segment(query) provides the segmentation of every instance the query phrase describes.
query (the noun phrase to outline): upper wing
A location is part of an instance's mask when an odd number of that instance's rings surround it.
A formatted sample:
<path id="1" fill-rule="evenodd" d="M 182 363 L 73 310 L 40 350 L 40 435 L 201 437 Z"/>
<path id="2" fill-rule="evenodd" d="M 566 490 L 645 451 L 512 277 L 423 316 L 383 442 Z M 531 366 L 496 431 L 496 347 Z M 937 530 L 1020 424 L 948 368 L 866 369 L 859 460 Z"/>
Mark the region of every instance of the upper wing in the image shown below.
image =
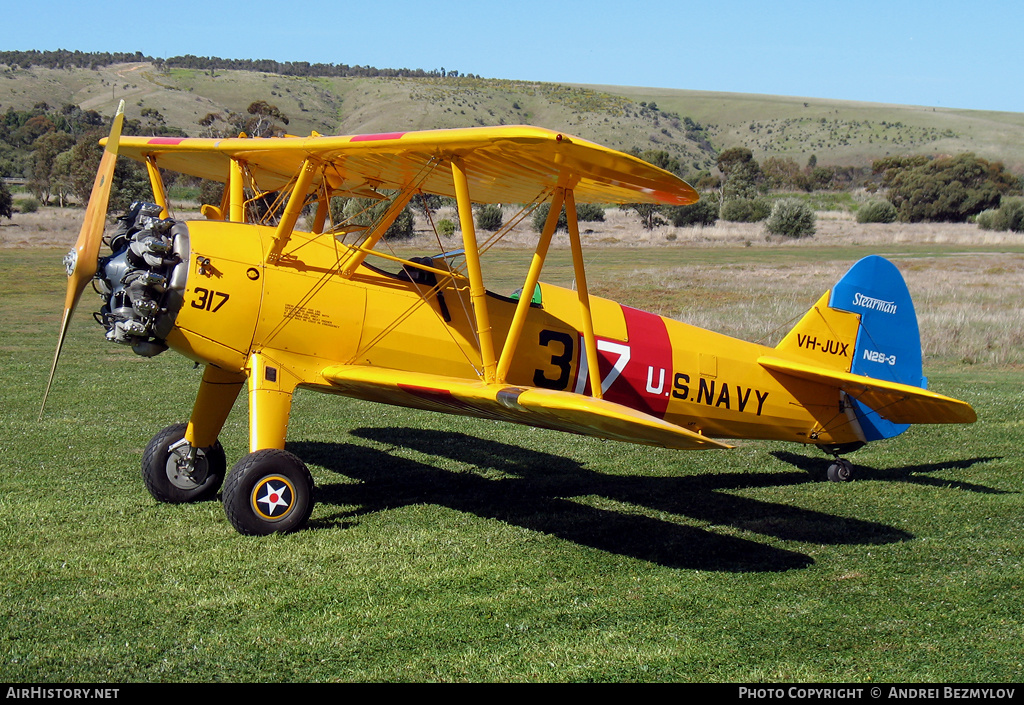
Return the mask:
<path id="1" fill-rule="evenodd" d="M 566 392 L 537 388 L 485 383 L 428 374 L 352 365 L 335 365 L 323 370 L 322 375 L 339 393 L 358 398 L 397 405 L 500 420 L 615 440 L 687 450 L 732 447 L 660 419 L 612 402 Z"/>
<path id="2" fill-rule="evenodd" d="M 119 153 L 140 161 L 153 157 L 160 167 L 221 182 L 228 181 L 230 159 L 240 161 L 261 189 L 269 191 L 281 188 L 292 180 L 305 159 L 311 156 L 322 165 L 316 183 L 326 182 L 332 193 L 358 195 L 371 189 L 399 189 L 418 182 L 423 192 L 454 197 L 451 172 L 445 165 L 453 158 L 464 159 L 473 201 L 483 203 L 530 203 L 543 192 L 557 187 L 572 188 L 577 202 L 691 204 L 699 199 L 695 191 L 678 177 L 637 158 L 579 138 L 530 126 L 504 126 L 334 137 L 234 138 L 223 139 L 148 137 L 121 137 Z"/>
<path id="3" fill-rule="evenodd" d="M 957 423 L 972 423 L 977 420 L 976 413 L 968 403 L 917 387 L 771 357 L 760 357 L 757 362 L 767 369 L 811 381 L 835 386 L 855 399 L 865 404 L 886 419 L 897 424 Z"/>

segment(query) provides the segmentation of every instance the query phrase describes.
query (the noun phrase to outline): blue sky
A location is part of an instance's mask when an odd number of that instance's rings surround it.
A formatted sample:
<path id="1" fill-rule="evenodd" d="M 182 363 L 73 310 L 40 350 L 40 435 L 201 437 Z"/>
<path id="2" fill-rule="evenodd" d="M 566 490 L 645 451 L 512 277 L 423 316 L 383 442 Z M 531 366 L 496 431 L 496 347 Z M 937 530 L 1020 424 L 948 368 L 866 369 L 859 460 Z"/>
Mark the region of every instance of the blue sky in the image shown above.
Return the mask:
<path id="1" fill-rule="evenodd" d="M 485 77 L 767 94 L 972 109 L 1024 112 L 1024 6 L 1018 2 L 864 1 L 855 3 L 820 0 L 770 3 L 722 0 L 700 3 L 549 0 L 374 2 L 287 3 L 280 0 L 183 0 L 155 3 L 108 0 L 102 5 L 61 0 L 38 6 L 19 2 L 4 11 L 6 27 L 0 49 L 58 49 L 135 52 L 162 57 L 182 54 L 318 62 L 395 68 L 452 69 Z"/>

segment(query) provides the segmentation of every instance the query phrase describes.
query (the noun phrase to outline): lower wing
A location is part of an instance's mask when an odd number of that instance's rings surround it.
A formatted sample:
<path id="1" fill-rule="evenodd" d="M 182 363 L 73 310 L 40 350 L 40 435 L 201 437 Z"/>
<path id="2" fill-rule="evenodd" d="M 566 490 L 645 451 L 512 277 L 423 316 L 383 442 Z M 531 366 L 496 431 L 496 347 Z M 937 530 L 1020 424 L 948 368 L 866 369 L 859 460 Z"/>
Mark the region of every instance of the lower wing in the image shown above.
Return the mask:
<path id="1" fill-rule="evenodd" d="M 338 393 L 357 398 L 396 405 L 499 420 L 621 441 L 685 450 L 732 447 L 661 419 L 609 401 L 567 392 L 539 388 L 486 383 L 428 374 L 353 365 L 336 365 L 324 369 L 321 374 Z"/>

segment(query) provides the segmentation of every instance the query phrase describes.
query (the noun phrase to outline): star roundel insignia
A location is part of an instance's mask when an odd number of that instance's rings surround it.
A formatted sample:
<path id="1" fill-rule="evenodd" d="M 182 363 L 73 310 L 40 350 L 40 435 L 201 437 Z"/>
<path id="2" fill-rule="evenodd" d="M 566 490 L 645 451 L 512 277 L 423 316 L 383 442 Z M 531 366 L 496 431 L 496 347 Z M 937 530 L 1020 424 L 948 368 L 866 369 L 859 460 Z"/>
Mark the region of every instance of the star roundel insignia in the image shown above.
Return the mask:
<path id="1" fill-rule="evenodd" d="M 255 512 L 264 519 L 272 521 L 278 521 L 284 518 L 290 512 L 294 502 L 294 488 L 289 480 L 279 475 L 263 477 L 255 486 L 251 494 L 251 504 Z"/>

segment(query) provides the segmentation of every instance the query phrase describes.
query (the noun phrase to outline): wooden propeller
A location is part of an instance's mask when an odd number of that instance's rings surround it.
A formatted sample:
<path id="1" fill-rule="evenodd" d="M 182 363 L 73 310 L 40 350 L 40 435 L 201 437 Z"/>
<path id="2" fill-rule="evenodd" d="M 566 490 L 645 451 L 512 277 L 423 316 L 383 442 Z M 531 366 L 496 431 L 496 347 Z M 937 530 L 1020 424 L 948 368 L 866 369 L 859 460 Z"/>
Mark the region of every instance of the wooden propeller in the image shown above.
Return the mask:
<path id="1" fill-rule="evenodd" d="M 80 233 L 74 248 L 69 252 L 64 261 L 67 268 L 68 276 L 63 318 L 60 329 L 56 350 L 40 410 L 40 419 L 52 384 L 61 350 L 70 324 L 71 317 L 87 284 L 94 278 L 98 267 L 98 258 L 104 230 L 108 203 L 124 117 L 124 100 L 119 103 L 104 150 L 93 186 Z"/>

